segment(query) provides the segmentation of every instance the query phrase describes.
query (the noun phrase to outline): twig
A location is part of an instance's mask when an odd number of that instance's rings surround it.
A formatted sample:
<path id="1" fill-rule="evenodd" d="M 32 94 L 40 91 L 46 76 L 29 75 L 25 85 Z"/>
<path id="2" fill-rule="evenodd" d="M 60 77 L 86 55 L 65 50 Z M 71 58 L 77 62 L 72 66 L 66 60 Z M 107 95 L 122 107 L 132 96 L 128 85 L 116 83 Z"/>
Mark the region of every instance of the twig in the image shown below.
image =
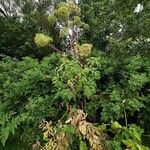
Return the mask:
<path id="1" fill-rule="evenodd" d="M 50 44 L 49 43 L 49 47 L 56 52 L 62 54 L 64 52 L 62 52 L 55 47 L 54 45 Z"/>
<path id="2" fill-rule="evenodd" d="M 125 122 L 126 128 L 128 124 L 127 121 L 127 116 L 125 110 L 124 110 Z"/>

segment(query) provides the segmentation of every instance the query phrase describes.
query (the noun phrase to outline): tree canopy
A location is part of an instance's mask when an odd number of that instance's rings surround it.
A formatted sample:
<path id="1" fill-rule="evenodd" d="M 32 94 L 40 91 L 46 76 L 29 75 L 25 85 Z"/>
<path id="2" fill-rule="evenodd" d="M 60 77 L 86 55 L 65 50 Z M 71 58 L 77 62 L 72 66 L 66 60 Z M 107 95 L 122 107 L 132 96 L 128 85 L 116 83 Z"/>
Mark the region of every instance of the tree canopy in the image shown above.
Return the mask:
<path id="1" fill-rule="evenodd" d="M 150 51 L 150 2 L 147 0 L 123 0 L 119 1 L 115 0 L 79 0 L 77 4 L 74 0 L 5 0 L 1 0 L 0 5 L 0 85 L 0 149 L 5 150 L 24 150 L 28 149 L 47 150 L 123 150 L 149 150 L 150 144 L 150 121 L 149 117 L 150 113 Z"/>

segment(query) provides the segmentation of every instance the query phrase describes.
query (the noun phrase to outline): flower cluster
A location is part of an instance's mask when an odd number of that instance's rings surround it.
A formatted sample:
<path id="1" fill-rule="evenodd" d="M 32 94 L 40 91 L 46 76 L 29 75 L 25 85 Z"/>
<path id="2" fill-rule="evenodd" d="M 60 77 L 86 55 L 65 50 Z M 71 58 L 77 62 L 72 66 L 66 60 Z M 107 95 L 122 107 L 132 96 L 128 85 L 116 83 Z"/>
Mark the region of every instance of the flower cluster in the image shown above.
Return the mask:
<path id="1" fill-rule="evenodd" d="M 80 15 L 81 11 L 79 7 L 75 4 L 72 2 L 70 2 L 68 6 L 70 11 L 70 14 L 73 15 Z"/>
<path id="2" fill-rule="evenodd" d="M 64 20 L 64 22 L 68 20 L 69 20 L 70 17 L 76 15 L 80 15 L 80 8 L 78 6 L 71 2 L 69 3 L 68 3 L 63 2 L 59 4 L 58 9 L 55 10 L 54 13 L 57 18 L 61 21 L 63 22 Z"/>
<path id="3" fill-rule="evenodd" d="M 37 33 L 34 40 L 35 40 L 35 44 L 39 47 L 44 47 L 49 45 L 53 40 L 52 38 L 48 36 L 41 33 Z"/>
<path id="4" fill-rule="evenodd" d="M 56 24 L 56 20 L 57 20 L 56 16 L 54 14 L 50 16 L 48 16 L 48 21 L 51 26 L 54 26 Z"/>
<path id="5" fill-rule="evenodd" d="M 80 27 L 82 24 L 81 18 L 79 16 L 75 16 L 74 19 L 73 24 L 77 26 L 78 27 Z"/>
<path id="6" fill-rule="evenodd" d="M 84 43 L 86 44 L 78 45 L 78 43 L 75 47 L 76 54 L 77 54 L 82 58 L 88 57 L 91 53 L 91 50 L 93 46 L 90 44 Z"/>
<path id="7" fill-rule="evenodd" d="M 67 36 L 69 32 L 69 29 L 67 27 L 63 27 L 60 31 L 60 37 L 63 38 Z"/>
<path id="8" fill-rule="evenodd" d="M 69 13 L 69 8 L 66 3 L 60 3 L 59 8 L 58 6 L 58 10 L 57 8 L 54 13 L 59 20 L 62 21 L 67 21 L 69 19 L 70 11 Z"/>

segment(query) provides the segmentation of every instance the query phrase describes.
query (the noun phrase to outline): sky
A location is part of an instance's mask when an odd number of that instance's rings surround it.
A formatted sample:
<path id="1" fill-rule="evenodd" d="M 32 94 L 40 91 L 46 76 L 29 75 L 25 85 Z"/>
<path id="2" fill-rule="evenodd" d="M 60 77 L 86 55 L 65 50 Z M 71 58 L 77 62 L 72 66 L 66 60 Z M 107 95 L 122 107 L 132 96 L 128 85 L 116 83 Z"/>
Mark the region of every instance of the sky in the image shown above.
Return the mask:
<path id="1" fill-rule="evenodd" d="M 138 13 L 142 11 L 144 8 L 142 4 L 140 3 L 138 5 L 137 3 L 137 7 L 136 5 L 134 12 L 133 10 L 134 13 Z M 2 6 L 0 2 L 0 8 L 5 12 L 4 8 Z M 16 8 L 16 12 L 19 13 L 19 7 L 18 10 Z M 75 0 L 78 5 L 79 0 Z M 33 1 L 38 2 L 40 0 L 35 0 Z M 12 0 L 8 1 L 10 2 Z M 69 1 L 71 0 L 66 0 Z M 7 2 L 6 0 L 5 2 Z M 12 1 L 13 3 L 13 0 Z M 10 6 L 10 8 L 11 8 L 11 7 Z"/>

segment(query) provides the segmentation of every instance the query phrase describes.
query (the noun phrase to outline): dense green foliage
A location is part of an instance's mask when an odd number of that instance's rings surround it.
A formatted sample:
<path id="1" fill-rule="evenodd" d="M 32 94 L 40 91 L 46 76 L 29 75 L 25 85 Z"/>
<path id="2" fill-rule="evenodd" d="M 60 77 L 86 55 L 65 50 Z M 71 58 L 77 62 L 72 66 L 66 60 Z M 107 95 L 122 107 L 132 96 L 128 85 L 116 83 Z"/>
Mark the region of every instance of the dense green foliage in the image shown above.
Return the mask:
<path id="1" fill-rule="evenodd" d="M 17 1 L 19 0 L 12 0 L 12 5 L 14 2 L 14 6 L 11 6 L 11 4 L 7 5 L 9 2 L 9 0 L 5 0 L 5 1 L 2 0 L 1 4 L 6 16 L 4 17 L 2 16 L 0 12 L 0 33 L 1 31 L 0 40 L 0 52 L 1 54 L 9 56 L 20 59 L 23 57 L 28 56 L 35 58 L 41 59 L 46 56 L 51 52 L 48 48 L 38 48 L 34 43 L 34 37 L 36 33 L 42 31 L 46 32 L 50 35 L 53 35 L 54 42 L 59 48 L 59 38 L 57 34 L 57 30 L 54 30 L 54 27 L 49 25 L 47 18 L 48 16 L 47 11 L 52 2 L 50 1 L 52 0 L 43 0 L 43 2 L 36 3 L 33 1 L 23 0 Z M 20 15 L 16 14 L 16 10 L 15 9 L 21 10 Z M 13 14 L 13 16 L 10 15 Z"/>
<path id="2" fill-rule="evenodd" d="M 123 149 L 140 150 L 149 150 L 144 145 L 150 146 L 150 118 L 149 120 L 150 111 L 150 42 L 149 38 L 150 32 L 149 28 L 150 24 L 150 1 L 129 0 L 125 1 L 107 0 L 81 0 L 79 4 L 80 8 L 73 3 L 61 3 L 57 6 L 58 1 L 44 1 L 30 6 L 28 1 L 20 5 L 23 15 L 23 21 L 20 21 L 20 16 L 0 16 L 0 29 L 1 33 L 0 38 L 0 51 L 1 55 L 0 68 L 0 138 L 2 145 L 0 149 L 9 150 L 9 145 L 16 140 L 19 146 L 18 149 L 25 149 L 25 144 L 31 147 L 35 143 L 43 148 L 50 149 L 60 144 L 60 149 L 83 150 L 89 149 L 100 150 L 93 143 L 88 135 L 88 128 L 89 126 L 92 134 L 100 132 L 100 135 L 96 134 L 96 139 L 105 139 L 106 146 L 101 149 L 119 150 Z M 71 118 L 73 121 L 79 115 L 75 115 L 71 112 L 79 109 L 84 111 L 88 115 L 82 120 L 81 118 L 82 126 L 71 122 Z M 82 33 L 75 32 L 72 37 L 69 34 L 69 27 L 74 32 L 75 27 L 82 29 Z M 136 13 L 135 9 L 140 2 L 144 9 Z M 47 12 L 52 5 L 56 9 L 49 14 Z M 56 137 L 57 145 L 50 144 Z M 63 146 L 60 143 L 60 139 L 66 142 Z M 68 45 L 68 36 L 70 36 L 71 41 Z M 41 127 L 41 122 L 47 122 Z M 58 23 L 63 28 L 58 27 Z M 47 123 L 51 120 L 51 124 Z"/>

